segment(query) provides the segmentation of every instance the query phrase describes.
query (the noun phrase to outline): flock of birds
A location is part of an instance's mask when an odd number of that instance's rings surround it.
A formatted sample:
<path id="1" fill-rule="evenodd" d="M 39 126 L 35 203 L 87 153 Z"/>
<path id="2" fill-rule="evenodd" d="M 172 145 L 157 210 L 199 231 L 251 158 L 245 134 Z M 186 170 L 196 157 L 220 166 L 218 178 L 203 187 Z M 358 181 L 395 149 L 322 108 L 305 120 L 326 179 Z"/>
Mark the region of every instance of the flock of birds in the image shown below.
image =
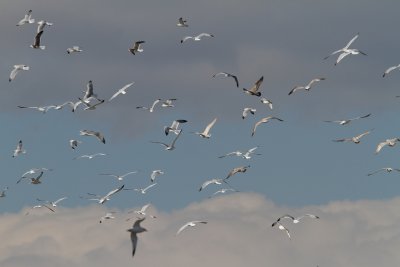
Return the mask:
<path id="1" fill-rule="evenodd" d="M 81 106 L 86 110 L 94 110 L 104 104 L 111 101 L 122 95 L 127 94 L 127 90 L 135 83 L 130 83 L 117 90 L 108 100 L 102 99 L 94 92 L 93 81 L 88 81 L 83 96 L 77 97 L 77 101 L 68 101 L 58 105 L 40 106 L 17 106 L 22 109 L 32 109 L 44 113 L 53 110 L 58 110 L 69 107 L 73 113 Z M 165 174 L 163 170 L 153 170 L 150 175 L 150 184 L 143 188 L 126 188 L 124 183 L 102 195 L 89 193 L 82 198 L 102 204 L 110 200 L 115 195 L 125 190 L 133 190 L 143 194 L 158 184 L 155 181 L 157 176 Z M 250 165 L 236 167 L 230 170 L 224 178 L 215 178 L 204 181 L 198 189 L 199 192 L 212 185 L 224 185 L 210 196 L 240 191 L 231 186 L 229 179 L 236 174 L 244 173 L 249 169 Z M 127 218 L 126 221 L 137 219 L 129 229 L 132 246 L 132 256 L 135 255 L 139 234 L 148 230 L 140 225 L 145 219 L 150 202 L 138 210 L 127 212 L 137 214 L 133 217 Z M 183 133 L 182 126 L 188 121 L 184 119 L 177 119 L 169 126 L 164 127 L 165 136 L 175 135 L 170 143 L 166 143 L 159 141 L 151 141 L 151 143 L 158 144 L 168 151 L 176 149 L 178 139 Z M 356 34 L 344 47 L 333 52 L 323 59 L 327 59 L 338 54 L 335 65 L 339 64 L 344 58 L 350 55 L 367 55 L 360 50 L 350 47 L 360 35 Z M 296 217 L 286 214 L 277 218 L 272 225 L 285 232 L 287 236 L 291 238 L 290 230 L 282 223 L 289 220 L 296 225 L 305 218 L 320 219 L 318 215 L 308 214 Z M 250 89 L 243 88 L 244 93 L 266 105 L 272 110 L 273 106 L 272 100 L 262 96 L 261 86 L 265 77 L 261 76 Z M 41 168 L 34 168 L 24 173 L 16 183 L 26 180 L 35 185 L 42 183 L 42 176 L 53 169 Z M 46 26 L 50 26 L 54 24 L 41 19 L 37 24 L 37 29 L 33 44 L 29 47 L 36 49 L 45 50 L 46 46 L 42 44 L 42 37 Z M 176 99 L 172 98 L 167 100 L 157 99 L 149 106 L 137 106 L 137 108 L 151 113 L 156 111 L 159 104 L 163 108 L 173 108 Z M 262 155 L 256 152 L 258 145 L 245 151 L 233 151 L 218 157 L 222 158 L 234 156 L 249 160 L 256 155 Z M 57 205 L 68 197 L 62 197 L 54 201 L 37 199 L 41 204 L 35 205 L 31 209 L 45 208 L 52 212 L 56 212 Z M 289 91 L 288 95 L 292 95 L 303 90 L 307 92 L 327 78 L 320 77 L 311 80 L 308 84 L 294 87 Z M 218 120 L 216 116 L 203 130 L 190 132 L 205 139 L 211 138 L 211 130 Z M 106 139 L 101 132 L 90 130 L 81 130 L 78 135 L 96 138 L 101 144 L 106 144 Z M 273 120 L 283 122 L 283 119 L 273 116 L 267 116 L 255 122 L 250 136 L 254 136 L 258 127 Z M 325 121 L 343 126 L 347 125 L 356 120 L 365 119 L 371 116 L 371 113 L 353 118 Z M 332 141 L 339 142 L 352 142 L 359 145 L 362 138 L 371 133 L 372 129 L 353 137 L 337 139 Z M 215 38 L 213 34 L 201 33 L 195 36 L 186 36 L 181 39 L 180 44 L 189 41 L 200 41 L 204 38 Z M 30 70 L 29 66 L 23 64 L 15 65 L 9 76 L 9 81 L 12 82 L 20 72 Z M 187 222 L 177 229 L 176 235 L 180 234 L 187 228 L 209 223 L 204 220 L 195 220 Z M 388 138 L 377 145 L 375 153 L 379 153 L 385 146 L 394 147 L 400 138 Z M 239 88 L 239 80 L 237 75 L 225 72 L 214 73 L 213 78 L 220 77 L 232 79 L 236 88 Z M 144 51 L 143 47 L 145 41 L 135 41 L 133 46 L 128 49 L 133 56 Z M 113 177 L 118 181 L 122 181 L 128 176 L 135 174 L 139 171 L 130 171 L 124 174 L 102 173 L 100 175 Z M 32 17 L 32 9 L 18 22 L 17 26 L 36 23 Z M 17 157 L 26 153 L 21 139 L 11 157 Z M 251 115 L 255 115 L 256 109 L 252 107 L 245 107 L 242 112 L 242 120 Z M 73 159 L 93 159 L 100 156 L 107 156 L 103 153 L 77 156 Z M 390 172 L 394 170 L 400 172 L 400 169 L 386 167 L 367 174 L 369 176 L 381 172 Z M 83 141 L 72 139 L 68 141 L 71 149 L 76 150 Z M 108 212 L 100 218 L 100 224 L 110 219 L 114 219 L 114 212 Z M 67 49 L 68 54 L 83 52 L 78 45 Z M 189 27 L 187 21 L 181 17 L 176 25 L 178 27 Z M 400 68 L 400 64 L 384 71 L 383 78 L 393 71 Z M 7 186 L 0 193 L 0 197 L 6 197 Z M 149 216 L 155 219 L 156 215 Z"/>

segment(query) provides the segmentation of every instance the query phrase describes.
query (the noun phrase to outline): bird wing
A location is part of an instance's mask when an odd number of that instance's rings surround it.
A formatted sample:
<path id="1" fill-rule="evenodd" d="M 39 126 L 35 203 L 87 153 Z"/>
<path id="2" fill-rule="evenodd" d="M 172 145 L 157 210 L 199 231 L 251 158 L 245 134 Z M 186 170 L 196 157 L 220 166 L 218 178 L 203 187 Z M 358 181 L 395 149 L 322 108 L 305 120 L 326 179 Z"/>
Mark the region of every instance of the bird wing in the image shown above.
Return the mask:
<path id="1" fill-rule="evenodd" d="M 108 198 L 120 191 L 124 188 L 124 185 L 120 186 L 120 187 L 113 190 L 108 193 L 105 197 L 106 198 Z"/>
<path id="2" fill-rule="evenodd" d="M 14 68 L 11 72 L 9 77 L 9 81 L 13 80 L 16 76 L 17 74 L 20 70 L 20 69 L 19 67 L 15 67 L 14 65 Z"/>
<path id="3" fill-rule="evenodd" d="M 152 187 L 158 184 L 156 183 L 152 183 L 154 184 L 151 184 L 142 190 L 145 191 L 146 191 Z"/>
<path id="4" fill-rule="evenodd" d="M 215 118 L 212 122 L 207 125 L 203 133 L 206 135 L 208 135 L 210 130 L 216 122 L 217 120 L 217 118 Z"/>
<path id="5" fill-rule="evenodd" d="M 98 140 L 105 144 L 105 139 L 103 135 L 99 132 L 94 132 L 94 134 L 97 138 Z"/>
<path id="6" fill-rule="evenodd" d="M 379 143 L 376 148 L 375 153 L 375 154 L 379 153 L 382 148 L 388 144 L 388 142 L 386 141 Z"/>
<path id="7" fill-rule="evenodd" d="M 259 125 L 266 122 L 264 119 L 259 120 L 261 121 L 256 122 L 253 128 L 252 132 L 252 136 L 254 136 L 256 130 Z"/>
<path id="8" fill-rule="evenodd" d="M 296 86 L 287 94 L 290 95 L 294 93 L 294 92 L 298 90 L 305 89 L 305 87 L 303 86 Z"/>
<path id="9" fill-rule="evenodd" d="M 183 130 L 180 130 L 178 134 L 173 141 L 170 146 L 173 147 L 174 147 L 175 143 L 181 134 Z"/>
<path id="10" fill-rule="evenodd" d="M 153 110 L 156 105 L 156 104 L 160 102 L 160 99 L 158 99 L 154 101 L 150 109 Z"/>
<path id="11" fill-rule="evenodd" d="M 137 171 L 133 171 L 131 172 L 125 173 L 125 174 L 120 177 L 124 177 L 131 174 L 137 173 Z"/>
<path id="12" fill-rule="evenodd" d="M 390 68 L 386 69 L 383 75 L 384 78 L 388 73 L 389 73 L 394 70 L 400 67 L 400 65 L 395 65 L 397 66 L 388 67 Z"/>
<path id="13" fill-rule="evenodd" d="M 345 52 L 343 52 L 343 53 L 338 56 L 340 57 L 338 57 L 336 62 L 335 65 L 339 63 L 343 58 L 350 54 L 351 53 Z"/>
<path id="14" fill-rule="evenodd" d="M 259 88 L 263 81 L 263 75 L 255 84 L 252 88 L 247 91 L 249 91 L 253 93 L 256 93 L 259 89 Z"/>
<path id="15" fill-rule="evenodd" d="M 370 131 L 367 131 L 363 133 L 357 136 L 356 135 L 356 139 L 359 139 L 366 135 L 370 133 Z"/>
<path id="16" fill-rule="evenodd" d="M 65 199 L 67 199 L 67 197 L 63 197 L 53 202 L 55 205 L 61 201 Z"/>
<path id="17" fill-rule="evenodd" d="M 42 33 L 43 35 L 43 30 L 39 32 L 38 32 L 35 37 L 34 45 L 39 47 L 40 45 L 40 40 Z"/>
<path id="18" fill-rule="evenodd" d="M 183 230 L 189 226 L 189 223 L 187 223 L 185 224 L 179 228 L 179 229 L 176 233 L 176 235 L 180 234 Z"/>
<path id="19" fill-rule="evenodd" d="M 312 85 L 313 84 L 317 82 L 325 80 L 325 78 L 314 78 L 316 79 L 312 79 L 307 86 L 307 87 L 311 87 Z"/>
<path id="20" fill-rule="evenodd" d="M 132 245 L 132 258 L 135 254 L 136 248 L 138 239 L 136 233 L 132 231 L 130 233 L 130 237 Z"/>
<path id="21" fill-rule="evenodd" d="M 367 176 L 370 176 L 375 174 L 384 170 L 386 170 L 386 168 L 382 168 L 377 170 L 367 174 Z"/>
<path id="22" fill-rule="evenodd" d="M 202 33 L 198 35 L 197 34 L 196 38 L 201 39 L 203 37 L 215 37 L 211 34 L 207 33 Z"/>
<path id="23" fill-rule="evenodd" d="M 353 42 L 358 38 L 359 34 L 358 32 L 347 44 L 343 49 L 348 49 Z"/>
<path id="24" fill-rule="evenodd" d="M 349 119 L 350 120 L 355 120 L 363 118 L 366 118 L 370 116 L 372 114 L 370 113 L 368 114 L 366 114 L 366 115 L 353 118 Z"/>

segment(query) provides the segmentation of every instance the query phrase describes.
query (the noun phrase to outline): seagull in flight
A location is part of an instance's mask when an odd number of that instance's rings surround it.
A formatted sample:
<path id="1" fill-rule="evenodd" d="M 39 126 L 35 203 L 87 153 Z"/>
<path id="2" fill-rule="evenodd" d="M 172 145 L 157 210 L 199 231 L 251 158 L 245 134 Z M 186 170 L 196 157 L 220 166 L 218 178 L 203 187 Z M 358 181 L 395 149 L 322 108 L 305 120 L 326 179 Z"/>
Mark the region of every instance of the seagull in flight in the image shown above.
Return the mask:
<path id="1" fill-rule="evenodd" d="M 181 16 L 178 20 L 177 26 L 180 27 L 188 27 L 187 20 L 184 20 Z"/>
<path id="2" fill-rule="evenodd" d="M 210 195 L 210 198 L 218 194 L 224 194 L 230 191 L 233 192 L 238 192 L 238 191 L 232 188 L 224 188 L 222 189 L 221 189 L 213 193 L 211 197 Z"/>
<path id="3" fill-rule="evenodd" d="M 206 126 L 206 127 L 203 132 L 194 132 L 194 134 L 196 134 L 204 138 L 208 138 L 207 139 L 211 137 L 211 134 L 209 133 L 214 124 L 216 123 L 217 119 L 218 118 L 214 118 L 214 120 Z"/>
<path id="4" fill-rule="evenodd" d="M 314 83 L 325 80 L 327 78 L 314 78 L 316 79 L 312 79 L 307 85 L 303 86 L 296 86 L 287 94 L 290 95 L 299 90 L 303 89 L 307 91 L 309 91 Z"/>
<path id="5" fill-rule="evenodd" d="M 52 26 L 53 24 L 53 23 L 45 21 L 46 20 L 40 20 L 42 21 L 38 21 L 37 24 L 38 24 L 37 33 L 38 33 L 44 30 L 45 26 Z"/>
<path id="6" fill-rule="evenodd" d="M 170 127 L 166 126 L 164 127 L 164 131 L 165 135 L 168 135 L 170 131 L 177 135 L 180 133 L 180 129 L 178 129 L 178 128 L 181 123 L 185 123 L 188 121 L 183 119 L 177 119 L 179 120 L 174 120 L 171 125 Z"/>
<path id="7" fill-rule="evenodd" d="M 148 107 L 141 106 L 137 106 L 136 109 L 142 109 L 150 111 L 148 112 L 153 112 L 155 107 L 157 104 L 158 103 L 162 100 L 160 99 L 156 99 L 158 100 L 155 100 L 150 108 Z"/>
<path id="8" fill-rule="evenodd" d="M 261 154 L 257 154 L 253 152 L 259 147 L 257 146 L 250 149 L 245 152 L 238 151 L 234 151 L 218 157 L 219 158 L 223 158 L 229 156 L 236 156 L 241 157 L 245 159 L 250 159 L 252 154 L 258 155 L 262 155 Z"/>
<path id="9" fill-rule="evenodd" d="M 43 30 L 41 31 L 40 32 L 36 34 L 34 41 L 35 42 L 31 45 L 29 46 L 35 49 L 45 50 L 45 46 L 40 45 L 41 40 L 40 39 L 43 33 Z"/>
<path id="10" fill-rule="evenodd" d="M 29 66 L 22 64 L 17 64 L 19 65 L 14 65 L 14 67 L 10 74 L 9 78 L 9 82 L 11 82 L 21 70 L 29 70 L 30 68 Z"/>
<path id="11" fill-rule="evenodd" d="M 129 51 L 134 55 L 135 55 L 135 53 L 139 52 L 143 52 L 143 49 L 141 47 L 142 44 L 146 42 L 144 41 L 136 41 L 133 45 L 133 47 L 128 49 L 130 50 Z"/>
<path id="12" fill-rule="evenodd" d="M 400 172 L 400 169 L 387 167 L 383 167 L 385 168 L 382 168 L 367 174 L 367 176 L 370 176 L 382 171 L 386 171 L 388 173 L 392 172 L 394 170 L 398 172 Z"/>
<path id="13" fill-rule="evenodd" d="M 72 139 L 70 140 L 69 141 L 70 147 L 73 149 L 77 148 L 77 146 L 81 143 L 82 143 L 81 141 Z"/>
<path id="14" fill-rule="evenodd" d="M 263 75 L 255 84 L 252 88 L 248 89 L 244 88 L 243 89 L 244 92 L 250 95 L 254 95 L 259 97 L 261 96 L 261 92 L 258 91 L 263 81 Z"/>
<path id="15" fill-rule="evenodd" d="M 242 119 L 245 119 L 250 112 L 253 116 L 255 114 L 256 110 L 255 108 L 244 108 L 242 114 Z"/>
<path id="16" fill-rule="evenodd" d="M 117 92 L 113 94 L 111 98 L 107 101 L 110 101 L 116 97 L 121 94 L 124 94 L 122 95 L 126 94 L 126 90 L 131 86 L 132 86 L 134 82 L 133 82 L 131 83 L 130 83 L 121 88 L 122 89 L 117 90 Z"/>
<path id="17" fill-rule="evenodd" d="M 15 149 L 12 157 L 14 158 L 21 154 L 25 154 L 26 153 L 26 149 L 25 151 L 22 146 L 23 146 L 22 140 L 19 140 L 19 141 L 17 145 L 16 149 Z"/>
<path id="18" fill-rule="evenodd" d="M 97 97 L 97 94 L 94 94 L 94 91 L 92 79 L 91 81 L 90 79 L 86 86 L 86 90 L 83 92 L 85 93 L 83 99 L 84 102 L 88 102 L 92 96 L 93 99 L 94 98 L 100 102 L 103 101 Z"/>
<path id="19" fill-rule="evenodd" d="M 391 147 L 395 146 L 398 141 L 400 141 L 400 138 L 393 138 L 391 139 L 386 139 L 385 141 L 381 142 L 377 145 L 377 147 L 375 151 L 375 154 L 378 154 L 383 147 L 387 145 L 390 147 Z"/>
<path id="20" fill-rule="evenodd" d="M 182 231 L 188 227 L 193 227 L 200 223 L 203 224 L 207 224 L 207 221 L 203 221 L 198 220 L 194 221 L 191 221 L 186 223 L 182 226 L 179 229 L 176 234 L 177 235 L 179 235 Z"/>
<path id="21" fill-rule="evenodd" d="M 182 43 L 190 39 L 195 41 L 199 41 L 204 37 L 214 37 L 214 35 L 212 34 L 206 33 L 202 33 L 196 36 L 185 36 L 180 42 Z"/>
<path id="22" fill-rule="evenodd" d="M 384 77 L 390 73 L 392 71 L 400 68 L 400 64 L 394 66 L 387 68 L 389 69 L 386 69 L 383 75 L 383 77 Z"/>
<path id="23" fill-rule="evenodd" d="M 72 46 L 71 48 L 67 48 L 67 53 L 70 54 L 78 52 L 82 52 L 83 50 L 78 46 Z"/>
<path id="24" fill-rule="evenodd" d="M 335 142 L 352 142 L 356 144 L 359 144 L 361 142 L 360 139 L 371 132 L 372 131 L 367 131 L 363 133 L 357 136 L 356 136 L 349 138 L 345 138 L 333 140 Z"/>
<path id="25" fill-rule="evenodd" d="M 87 107 L 84 108 L 84 110 L 92 110 L 96 109 L 97 106 L 104 103 L 106 101 L 103 99 L 94 104 L 90 104 L 89 102 L 85 101 L 78 97 L 78 98 L 82 104 L 83 104 Z"/>
<path id="26" fill-rule="evenodd" d="M 126 173 L 122 175 L 118 175 L 114 174 L 102 173 L 98 175 L 104 175 L 114 177 L 118 180 L 121 181 L 123 180 L 123 178 L 131 174 L 135 174 L 139 171 L 133 171 Z"/>
<path id="27" fill-rule="evenodd" d="M 57 204 L 62 201 L 66 199 L 67 199 L 67 197 L 63 197 L 61 198 L 60 198 L 55 201 L 50 201 L 44 200 L 37 198 L 38 201 L 45 202 L 53 207 L 57 207 Z"/>
<path id="28" fill-rule="evenodd" d="M 369 117 L 372 114 L 370 113 L 365 115 L 349 119 L 338 120 L 328 121 L 330 120 L 326 121 L 323 122 L 329 122 L 338 123 L 340 125 L 346 125 L 352 122 L 352 121 L 360 119 Z"/>
<path id="29" fill-rule="evenodd" d="M 319 219 L 319 216 L 318 216 L 311 214 L 307 214 L 297 217 L 292 216 L 288 214 L 286 214 L 282 216 L 277 219 L 276 222 L 280 222 L 282 218 L 283 219 L 291 219 L 294 224 L 296 224 L 300 222 L 303 218 L 307 217 L 315 219 Z"/>
<path id="30" fill-rule="evenodd" d="M 0 190 L 0 198 L 6 197 L 5 191 L 6 192 L 8 190 L 8 186 L 6 186 L 6 188 L 5 186 L 1 192 Z"/>
<path id="31" fill-rule="evenodd" d="M 346 46 L 338 50 L 331 53 L 331 54 L 324 58 L 324 60 L 325 60 L 331 56 L 336 54 L 341 53 L 337 59 L 335 63 L 336 66 L 342 59 L 348 55 L 352 54 L 353 55 L 361 54 L 363 55 L 367 55 L 367 54 L 357 49 L 351 49 L 349 48 L 352 43 L 359 37 L 359 33 L 357 33 L 347 44 Z"/>
<path id="32" fill-rule="evenodd" d="M 150 179 L 152 183 L 153 183 L 158 175 L 162 175 L 165 173 L 161 170 L 153 170 L 150 176 Z"/>
<path id="33" fill-rule="evenodd" d="M 139 192 L 143 194 L 146 194 L 147 190 L 156 185 L 158 183 L 153 183 L 151 184 L 145 188 L 135 188 L 134 190 Z"/>
<path id="34" fill-rule="evenodd" d="M 105 202 L 110 200 L 111 196 L 121 191 L 124 187 L 124 185 L 121 186 L 109 192 L 104 196 L 100 196 L 89 193 L 87 194 L 92 195 L 93 195 L 99 198 L 91 198 L 88 200 L 94 200 L 98 201 L 99 204 L 104 204 Z"/>
<path id="35" fill-rule="evenodd" d="M 214 74 L 212 77 L 214 78 L 218 76 L 230 77 L 234 79 L 237 87 L 239 87 L 239 84 L 237 76 L 234 75 L 226 72 L 221 72 Z"/>
<path id="36" fill-rule="evenodd" d="M 52 169 L 44 168 L 33 168 L 25 172 L 17 182 L 17 185 L 22 179 L 27 178 L 28 178 L 27 175 L 39 173 L 38 172 L 52 171 Z"/>
<path id="37" fill-rule="evenodd" d="M 181 134 L 182 132 L 182 128 L 174 139 L 171 144 L 167 144 L 162 142 L 155 141 L 151 141 L 151 143 L 155 143 L 160 144 L 164 146 L 165 146 L 165 150 L 169 150 L 170 151 L 175 149 L 175 143 Z"/>
<path id="38" fill-rule="evenodd" d="M 256 123 L 255 124 L 253 128 L 251 136 L 255 136 L 254 135 L 258 126 L 263 123 L 266 123 L 273 119 L 277 120 L 282 122 L 283 120 L 279 118 L 273 116 L 269 116 L 264 118 L 263 118 Z"/>
<path id="39" fill-rule="evenodd" d="M 177 100 L 178 99 L 172 98 L 170 99 L 168 99 L 164 101 L 163 102 L 161 105 L 162 107 L 166 107 L 171 108 L 169 107 L 174 107 L 173 102 Z"/>
<path id="40" fill-rule="evenodd" d="M 140 224 L 144 219 L 145 221 L 145 217 L 135 221 L 132 228 L 126 230 L 129 232 L 130 232 L 130 237 L 132 245 L 132 257 L 135 255 L 137 244 L 138 239 L 137 234 L 140 233 L 147 231 L 148 230 L 140 226 Z"/>
<path id="41" fill-rule="evenodd" d="M 104 145 L 106 141 L 105 140 L 104 136 L 99 132 L 88 130 L 80 130 L 80 135 L 85 136 L 91 136 L 95 137 L 101 142 L 102 142 Z"/>
<path id="42" fill-rule="evenodd" d="M 110 219 L 114 219 L 116 218 L 112 215 L 116 213 L 117 212 L 107 212 L 105 215 L 100 218 L 99 223 L 101 223 L 106 220 Z"/>
<path id="43" fill-rule="evenodd" d="M 262 103 L 268 105 L 268 106 L 271 110 L 273 109 L 273 105 L 272 101 L 266 98 L 262 97 L 260 98 L 261 102 Z"/>
<path id="44" fill-rule="evenodd" d="M 226 178 L 223 179 L 225 180 L 229 179 L 229 178 L 237 173 L 243 173 L 247 171 L 247 169 L 251 166 L 250 165 L 246 166 L 242 166 L 234 168 L 229 172 Z"/>
<path id="45" fill-rule="evenodd" d="M 94 153 L 96 154 L 87 155 L 83 155 L 73 158 L 76 159 L 85 158 L 92 159 L 97 156 L 104 156 L 107 154 L 101 153 Z"/>
<path id="46" fill-rule="evenodd" d="M 31 184 L 41 184 L 40 178 L 43 176 L 44 172 L 42 170 L 39 175 L 37 177 L 33 177 L 29 178 L 31 179 Z"/>
<path id="47" fill-rule="evenodd" d="M 128 212 L 128 213 L 132 213 L 133 212 L 139 215 L 146 216 L 146 212 L 147 208 L 152 204 L 149 203 L 147 204 L 143 206 L 142 206 L 140 210 L 136 210 Z"/>
<path id="48" fill-rule="evenodd" d="M 24 18 L 19 21 L 16 25 L 17 26 L 21 26 L 25 24 L 31 24 L 35 22 L 35 18 L 34 20 L 31 16 L 32 10 L 30 10 L 26 13 L 28 14 L 25 14 Z"/>
<path id="49" fill-rule="evenodd" d="M 215 179 L 208 180 L 204 182 L 201 186 L 198 191 L 200 192 L 201 191 L 209 185 L 212 184 L 221 185 L 224 181 L 225 183 L 224 179 L 223 179 L 213 178 Z"/>

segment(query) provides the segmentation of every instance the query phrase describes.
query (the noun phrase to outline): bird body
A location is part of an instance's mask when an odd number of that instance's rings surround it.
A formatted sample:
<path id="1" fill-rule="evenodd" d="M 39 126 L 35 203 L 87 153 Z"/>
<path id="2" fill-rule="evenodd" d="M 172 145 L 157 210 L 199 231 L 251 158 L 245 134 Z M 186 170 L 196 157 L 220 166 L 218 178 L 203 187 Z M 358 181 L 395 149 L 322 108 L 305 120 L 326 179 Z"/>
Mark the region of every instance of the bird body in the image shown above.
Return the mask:
<path id="1" fill-rule="evenodd" d="M 299 90 L 303 89 L 307 91 L 309 91 L 314 83 L 325 80 L 327 78 L 314 78 L 316 79 L 312 79 L 307 85 L 303 86 L 296 86 L 290 91 L 288 95 L 290 95 Z"/>
<path id="2" fill-rule="evenodd" d="M 84 51 L 78 46 L 74 46 L 70 48 L 67 48 L 67 53 L 70 54 Z"/>
<path id="3" fill-rule="evenodd" d="M 201 221 L 197 220 L 195 221 L 191 221 L 186 223 L 178 229 L 177 233 L 175 234 L 178 235 L 182 232 L 182 231 L 188 227 L 193 227 L 200 223 L 203 224 L 207 224 L 207 222 L 205 221 Z"/>
<path id="4" fill-rule="evenodd" d="M 137 41 L 133 44 L 132 48 L 129 48 L 129 51 L 134 55 L 136 55 L 137 52 L 143 52 L 143 49 L 140 47 L 142 47 L 141 45 L 146 42 L 144 41 Z"/>
<path id="5" fill-rule="evenodd" d="M 88 130 L 81 130 L 80 133 L 80 135 L 85 136 L 92 136 L 97 138 L 98 140 L 104 144 L 105 144 L 106 141 L 105 140 L 104 136 L 99 132 Z"/>
<path id="6" fill-rule="evenodd" d="M 45 48 L 45 46 L 41 45 L 41 37 L 43 33 L 43 29 L 42 31 L 38 32 L 35 37 L 34 42 L 30 47 L 35 48 L 33 49 L 37 49 L 44 50 Z"/>
<path id="7" fill-rule="evenodd" d="M 137 244 L 138 239 L 137 234 L 140 233 L 147 231 L 148 230 L 140 226 L 140 224 L 144 219 L 145 221 L 145 217 L 135 221 L 132 228 L 126 230 L 129 232 L 130 232 L 130 237 L 132 245 L 132 257 L 135 255 Z"/>
<path id="8" fill-rule="evenodd" d="M 216 117 L 212 122 L 207 125 L 203 132 L 196 132 L 194 133 L 204 138 L 208 138 L 207 139 L 211 137 L 211 134 L 209 133 L 214 124 L 216 123 L 217 119 Z"/>
<path id="9" fill-rule="evenodd" d="M 349 138 L 345 138 L 333 140 L 335 142 L 352 142 L 356 144 L 358 144 L 362 141 L 360 139 L 371 132 L 372 131 L 367 131 L 359 135 Z"/>
<path id="10" fill-rule="evenodd" d="M 253 128 L 251 136 L 252 135 L 253 137 L 255 133 L 258 126 L 263 123 L 266 123 L 273 119 L 277 120 L 282 122 L 283 120 L 279 118 L 273 116 L 270 116 L 263 118 L 256 123 L 255 124 Z"/>
<path id="11" fill-rule="evenodd" d="M 184 20 L 181 16 L 178 20 L 177 26 L 180 27 L 188 27 L 187 20 Z"/>
<path id="12" fill-rule="evenodd" d="M 214 35 L 212 34 L 206 33 L 202 33 L 196 36 L 185 36 L 180 42 L 182 43 L 190 39 L 195 41 L 199 41 L 204 37 L 214 37 Z"/>
<path id="13" fill-rule="evenodd" d="M 214 78 L 218 76 L 230 77 L 234 79 L 237 87 L 239 87 L 239 84 L 237 76 L 234 75 L 226 72 L 220 72 L 215 74 L 214 73 L 213 78 Z"/>
<path id="14" fill-rule="evenodd" d="M 261 96 L 261 92 L 258 91 L 263 81 L 263 75 L 255 84 L 252 88 L 249 89 L 243 88 L 243 91 L 247 94 L 256 96 L 260 97 Z"/>

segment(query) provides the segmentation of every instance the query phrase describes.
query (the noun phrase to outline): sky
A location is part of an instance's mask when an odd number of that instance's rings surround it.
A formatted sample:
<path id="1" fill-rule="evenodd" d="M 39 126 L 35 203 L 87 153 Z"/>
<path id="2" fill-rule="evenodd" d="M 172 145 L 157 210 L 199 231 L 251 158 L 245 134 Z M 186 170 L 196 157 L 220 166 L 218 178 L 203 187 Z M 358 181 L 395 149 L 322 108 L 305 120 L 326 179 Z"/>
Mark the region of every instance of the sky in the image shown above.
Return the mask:
<path id="1" fill-rule="evenodd" d="M 1 266 L 20 266 L 29 260 L 31 266 L 105 266 L 118 261 L 124 266 L 133 262 L 153 266 L 159 262 L 167 262 L 171 266 L 204 263 L 204 252 L 211 267 L 226 263 L 235 266 L 269 264 L 279 266 L 375 266 L 379 263 L 392 264 L 398 262 L 395 252 L 400 243 L 395 225 L 400 181 L 398 171 L 367 174 L 384 167 L 400 168 L 397 158 L 399 147 L 384 147 L 378 155 L 374 152 L 379 142 L 398 136 L 399 88 L 400 74 L 397 69 L 383 78 L 382 74 L 389 67 L 400 63 L 395 55 L 400 39 L 396 34 L 400 3 L 387 0 L 374 3 L 357 0 L 343 1 L 204 1 L 149 1 L 137 3 L 131 1 L 55 0 L 0 2 L 0 31 L 4 37 L 0 43 L 0 121 L 2 125 L 0 159 L 3 173 L 0 188 L 8 187 L 5 197 L 0 198 L 1 235 L 3 239 L 0 257 Z M 93 81 L 95 94 L 106 101 L 95 110 L 50 110 L 45 114 L 16 106 L 56 105 L 81 98 L 89 80 Z M 129 210 L 137 209 L 150 202 L 150 210 L 158 215 L 156 219 L 147 218 L 142 224 L 149 232 L 140 234 L 137 255 L 131 259 L 129 235 L 125 231 L 132 226 L 132 221 L 125 221 Z M 157 177 L 157 184 L 144 195 L 132 190 L 119 192 L 103 205 L 87 199 L 87 193 L 102 195 L 124 184 L 126 188 L 144 188 L 150 184 L 150 172 L 157 169 L 164 170 L 164 175 Z M 313 212 L 322 218 L 295 225 L 288 224 L 293 240 L 270 226 L 275 219 L 286 213 L 297 215 Z M 221 186 L 211 185 L 198 193 L 203 182 L 213 178 L 224 178 L 233 168 L 249 165 L 248 171 L 230 177 L 230 185 L 239 191 L 210 198 Z M 46 20 L 54 24 L 45 28 L 41 40 L 46 49 L 42 51 L 31 48 L 36 32 L 37 24 L 15 26 L 30 8 L 36 21 Z M 177 119 L 187 119 L 174 151 L 167 151 L 154 141 L 170 143 L 175 135 L 164 136 L 164 128 Z M 351 46 L 368 54 L 348 56 L 335 66 L 336 56 L 322 59 L 346 45 L 359 32 L 359 36 Z M 272 111 L 256 97 L 244 94 L 242 88 L 251 88 L 262 75 L 261 94 L 274 102 Z M 53 169 L 43 175 L 41 184 L 33 185 L 26 179 L 16 183 L 25 171 L 40 167 Z M 185 221 L 201 219 L 210 221 L 175 238 L 174 234 Z M 135 107 L 150 106 L 156 99 L 176 98 L 173 108 L 156 107 L 153 113 Z M 234 156 L 217 158 L 231 151 L 245 151 L 256 146 L 259 154 L 248 160 Z M 52 201 L 67 196 L 54 211 L 30 208 L 41 203 L 36 198 Z M 315 84 L 310 91 L 301 90 L 288 95 L 293 86 L 304 85 L 317 76 L 327 79 Z M 78 133 L 83 129 L 99 131 L 105 136 L 106 144 Z M 20 72 L 11 83 L 8 79 L 14 64 L 28 64 L 31 70 Z M 324 121 L 353 118 L 371 113 L 370 117 L 342 126 Z M 270 115 L 284 119 L 260 125 L 252 138 L 251 133 L 255 122 Z M 331 141 L 357 135 L 370 130 L 359 144 Z M 203 32 L 210 33 L 216 37 L 179 43 L 184 36 L 193 36 Z M 202 130 L 217 117 L 208 140 L 191 133 Z M 133 55 L 127 50 L 138 40 L 144 40 L 143 52 Z M 132 171 L 139 172 L 120 181 L 99 173 L 123 174 Z M 240 87 L 236 87 L 233 79 L 212 76 L 222 71 L 237 75 Z M 126 94 L 107 101 L 120 87 L 133 82 Z M 115 211 L 116 219 L 99 224 L 98 219 L 108 211 Z M 13 159 L 12 154 L 20 139 L 27 152 Z M 242 119 L 241 114 L 244 107 L 256 108 L 255 114 Z M 82 154 L 106 153 L 93 159 L 74 159 Z M 75 45 L 81 46 L 82 53 L 67 54 L 66 49 Z M 74 151 L 68 146 L 70 138 L 83 141 Z M 179 16 L 187 19 L 189 27 L 176 27 Z M 76 241 L 83 247 L 76 251 Z M 215 238 L 209 247 L 210 237 Z"/>

